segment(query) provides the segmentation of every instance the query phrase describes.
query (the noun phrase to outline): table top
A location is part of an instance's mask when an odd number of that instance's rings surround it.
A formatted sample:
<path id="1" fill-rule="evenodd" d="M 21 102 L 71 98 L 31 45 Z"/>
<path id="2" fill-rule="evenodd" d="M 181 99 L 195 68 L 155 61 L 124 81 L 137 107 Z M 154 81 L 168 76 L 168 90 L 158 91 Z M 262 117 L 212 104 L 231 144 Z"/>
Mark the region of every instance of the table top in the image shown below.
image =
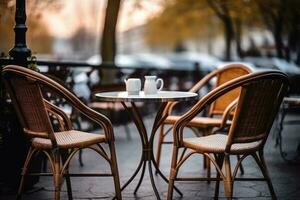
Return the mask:
<path id="1" fill-rule="evenodd" d="M 198 99 L 198 93 L 179 91 L 160 91 L 156 94 L 152 95 L 145 95 L 143 91 L 140 92 L 139 95 L 130 95 L 125 91 L 115 91 L 113 92 L 103 92 L 95 94 L 96 98 L 99 100 L 103 101 L 124 102 L 159 102 L 180 101 L 188 101 Z"/>

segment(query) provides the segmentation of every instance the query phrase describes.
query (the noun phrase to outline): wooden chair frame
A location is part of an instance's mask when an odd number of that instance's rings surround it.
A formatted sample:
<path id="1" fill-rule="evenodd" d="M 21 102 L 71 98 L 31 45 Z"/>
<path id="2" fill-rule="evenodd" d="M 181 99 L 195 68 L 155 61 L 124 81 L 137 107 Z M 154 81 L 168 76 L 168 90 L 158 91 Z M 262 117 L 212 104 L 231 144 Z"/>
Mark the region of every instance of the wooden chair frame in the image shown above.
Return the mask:
<path id="1" fill-rule="evenodd" d="M 233 184 L 235 180 L 252 180 L 259 181 L 263 180 L 267 182 L 272 198 L 276 200 L 276 195 L 273 188 L 267 168 L 263 153 L 264 146 L 271 128 L 273 122 L 277 113 L 283 98 L 288 89 L 288 77 L 284 73 L 277 71 L 264 71 L 246 75 L 228 82 L 214 89 L 202 98 L 187 112 L 179 119 L 176 122 L 174 126 L 174 140 L 172 158 L 169 180 L 168 200 L 173 198 L 173 186 L 175 181 L 204 181 L 211 180 L 216 181 L 215 198 L 218 198 L 219 190 L 219 183 L 221 179 L 224 183 L 225 196 L 231 200 L 233 193 Z M 196 148 L 187 147 L 184 141 L 184 129 L 191 120 L 208 105 L 215 101 L 217 98 L 238 87 L 242 87 L 240 96 L 238 101 L 236 113 L 232 122 L 224 149 L 219 151 L 206 150 L 205 147 L 200 148 Z M 216 178 L 177 178 L 178 171 L 182 165 L 189 157 L 196 153 L 203 154 L 208 157 L 216 168 L 217 172 Z M 253 157 L 258 165 L 263 174 L 263 178 L 236 178 L 237 171 L 243 160 L 249 155 Z M 241 120 L 249 113 L 253 113 L 255 109 L 263 109 L 262 113 L 262 122 L 255 121 L 256 129 L 251 129 L 249 125 L 245 119 Z M 259 96 L 251 97 L 251 93 L 254 93 L 262 84 L 266 84 L 262 87 L 271 89 L 270 96 Z M 238 144 L 248 144 L 252 142 L 258 142 L 258 144 L 251 149 L 247 150 L 233 151 L 232 146 Z M 238 161 L 232 174 L 230 160 L 229 156 L 234 154 L 243 156 Z M 267 108 L 250 108 L 254 110 L 247 110 L 250 101 L 258 104 L 253 105 L 263 104 L 266 97 L 270 97 L 264 102 L 269 102 Z M 179 150 L 183 148 L 189 148 L 191 151 L 178 159 Z M 225 163 L 225 172 L 222 171 L 223 163 Z"/>
<path id="2" fill-rule="evenodd" d="M 232 111 L 235 106 L 235 100 L 238 96 L 237 92 L 227 95 L 225 104 L 221 98 L 212 103 L 208 110 L 209 111 L 207 117 L 201 117 L 201 121 L 193 121 L 186 126 L 197 136 L 201 136 L 200 130 L 204 134 L 202 135 L 207 135 L 211 134 L 214 128 L 218 128 L 218 130 L 224 129 L 228 125 L 227 120 L 230 115 L 232 115 Z M 249 66 L 242 64 L 236 63 L 225 65 L 223 67 L 213 71 L 208 74 L 193 86 L 189 91 L 197 93 L 213 79 L 216 78 L 215 85 L 212 87 L 214 88 L 234 78 L 251 73 L 253 73 Z M 175 121 L 168 122 L 168 117 L 167 120 L 161 125 L 158 138 L 158 143 L 156 155 L 156 161 L 159 167 L 160 163 L 162 146 L 164 144 L 171 144 L 174 142 L 165 142 L 164 139 L 172 130 L 173 126 L 165 131 L 165 125 L 174 125 Z M 203 120 L 216 117 L 217 115 L 221 119 L 215 124 L 205 124 Z M 172 116 L 172 112 L 174 107 L 177 103 L 173 102 L 167 105 L 165 110 L 168 114 L 168 116 Z M 207 168 L 207 174 L 210 178 L 210 166 L 209 159 L 204 158 L 204 168 Z M 230 72 L 235 72 L 238 74 L 232 75 L 232 77 L 224 79 L 224 75 L 232 73 Z M 242 174 L 244 173 L 243 167 L 241 165 L 240 169 Z M 218 107 L 221 103 L 225 105 L 221 108 Z"/>
<path id="3" fill-rule="evenodd" d="M 2 72 L 5 84 L 11 98 L 19 119 L 23 127 L 24 131 L 30 140 L 31 144 L 24 165 L 17 197 L 20 200 L 23 188 L 25 175 L 49 176 L 53 175 L 55 190 L 55 199 L 60 200 L 60 192 L 64 176 L 66 180 L 69 199 L 72 199 L 72 194 L 70 177 L 86 176 L 100 176 L 104 177 L 111 176 L 113 177 L 116 195 L 116 199 L 122 199 L 121 194 L 119 177 L 114 142 L 114 134 L 112 125 L 109 119 L 103 115 L 91 109 L 81 102 L 74 94 L 58 83 L 47 77 L 39 73 L 23 67 L 11 65 L 4 67 Z M 77 146 L 68 147 L 68 146 L 61 147 L 56 139 L 49 117 L 50 114 L 55 117 L 59 123 L 60 130 L 59 134 L 62 134 L 73 131 L 70 119 L 60 108 L 52 104 L 43 98 L 41 90 L 44 87 L 50 88 L 65 99 L 81 113 L 91 120 L 100 125 L 104 133 L 103 140 L 101 138 L 101 143 L 107 144 L 109 148 L 109 155 L 99 142 L 91 141 L 86 140 L 78 143 Z M 74 155 L 83 148 L 88 148 L 93 150 L 105 159 L 111 167 L 111 173 L 97 173 L 75 174 L 69 173 L 69 164 Z M 39 131 L 36 124 L 42 120 L 33 117 L 29 122 L 22 107 L 31 105 L 22 105 L 17 96 L 16 88 L 23 87 L 18 92 L 25 90 L 28 83 L 32 87 L 30 92 L 35 93 L 27 95 L 34 95 L 36 106 L 41 112 L 39 117 L 45 120 L 40 125 L 43 130 Z M 36 152 L 43 152 L 49 160 L 52 173 L 28 173 L 28 168 Z M 52 141 L 47 147 L 42 145 L 38 147 L 33 145 L 33 141 L 38 138 Z M 25 85 L 16 85 L 15 79 L 24 81 Z M 84 137 L 84 131 L 80 133 Z M 99 137 L 97 140 L 100 141 Z"/>

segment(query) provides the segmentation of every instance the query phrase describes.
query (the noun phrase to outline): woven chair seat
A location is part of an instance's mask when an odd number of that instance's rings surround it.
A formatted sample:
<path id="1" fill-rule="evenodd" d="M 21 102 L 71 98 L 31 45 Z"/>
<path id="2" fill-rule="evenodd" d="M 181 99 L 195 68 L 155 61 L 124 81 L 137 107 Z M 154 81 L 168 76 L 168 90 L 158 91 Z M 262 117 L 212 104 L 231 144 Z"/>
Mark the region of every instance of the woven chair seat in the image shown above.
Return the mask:
<path id="1" fill-rule="evenodd" d="M 220 118 L 201 117 L 200 117 L 195 117 L 195 118 L 191 120 L 188 124 L 188 126 L 199 128 L 215 127 L 219 127 L 221 125 L 222 121 L 222 119 Z M 166 124 L 175 124 L 175 122 L 182 116 L 168 116 L 164 122 Z M 228 121 L 227 124 L 230 125 L 231 121 Z"/>
<path id="2" fill-rule="evenodd" d="M 106 139 L 104 135 L 100 134 L 92 134 L 90 133 L 73 130 L 69 131 L 57 132 L 54 133 L 59 148 L 82 148 L 105 141 Z M 36 138 L 32 139 L 32 145 L 37 148 L 40 149 L 51 149 L 52 147 L 51 141 L 50 139 L 40 138 Z"/>
<path id="3" fill-rule="evenodd" d="M 228 136 L 227 135 L 219 134 L 213 134 L 215 135 L 211 135 L 202 137 L 188 138 L 184 138 L 183 141 L 184 146 L 201 152 L 216 153 L 221 153 L 225 151 Z M 243 143 L 237 143 L 232 145 L 231 148 L 231 152 L 229 153 L 236 154 L 243 152 L 256 151 L 259 147 L 261 143 L 261 141 L 255 141 L 257 142 Z"/>

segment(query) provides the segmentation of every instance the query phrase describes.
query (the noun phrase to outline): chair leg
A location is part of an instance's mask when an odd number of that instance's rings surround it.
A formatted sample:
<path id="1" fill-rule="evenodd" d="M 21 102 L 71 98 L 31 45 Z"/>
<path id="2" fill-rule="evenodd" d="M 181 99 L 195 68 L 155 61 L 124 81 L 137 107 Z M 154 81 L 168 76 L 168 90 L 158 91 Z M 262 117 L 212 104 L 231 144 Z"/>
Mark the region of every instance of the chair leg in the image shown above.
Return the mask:
<path id="1" fill-rule="evenodd" d="M 80 166 L 83 167 L 84 165 L 82 158 L 82 156 L 83 150 L 81 149 L 80 148 L 79 153 L 78 157 L 79 155 L 78 159 Z"/>
<path id="2" fill-rule="evenodd" d="M 232 199 L 233 191 L 233 182 L 232 175 L 231 171 L 230 158 L 229 154 L 226 154 L 225 152 L 224 162 L 225 160 L 225 172 L 224 187 L 225 195 L 227 199 Z"/>
<path id="3" fill-rule="evenodd" d="M 210 159 L 205 156 L 206 160 L 207 170 L 206 168 L 207 172 L 207 178 L 211 178 L 211 166 Z M 208 180 L 207 183 L 210 183 L 212 181 Z"/>
<path id="4" fill-rule="evenodd" d="M 203 159 L 204 159 L 203 165 L 205 166 L 203 166 L 205 170 L 206 169 L 207 171 L 207 178 L 211 178 L 211 165 L 210 161 L 211 162 L 209 158 L 206 156 L 205 155 Z M 210 135 L 211 131 L 212 133 L 212 128 L 207 128 L 209 129 L 205 129 L 203 132 L 203 136 L 207 136 Z M 210 180 L 208 180 L 207 183 L 210 183 Z"/>
<path id="5" fill-rule="evenodd" d="M 28 171 L 28 167 L 31 161 L 32 157 L 35 152 L 35 151 L 31 146 L 29 150 L 30 151 L 28 151 L 26 159 L 24 163 L 22 171 L 21 178 L 18 190 L 17 196 L 16 200 L 17 198 L 18 200 L 22 198 L 22 195 L 24 183 L 26 175 Z"/>
<path id="6" fill-rule="evenodd" d="M 111 157 L 111 164 L 110 162 L 111 171 L 113 175 L 114 184 L 115 188 L 116 198 L 119 200 L 123 199 L 122 198 L 120 184 L 118 168 L 117 163 L 115 148 L 114 143 L 111 142 L 109 145 L 110 149 Z"/>
<path id="7" fill-rule="evenodd" d="M 267 182 L 270 192 L 271 195 L 273 200 L 276 200 L 277 198 L 271 181 L 268 171 L 264 157 L 263 152 L 264 151 L 259 151 L 259 156 L 261 163 L 260 161 L 259 163 L 257 159 L 257 165 L 258 164 L 263 174 L 263 175 Z"/>
<path id="8" fill-rule="evenodd" d="M 207 162 L 209 162 L 207 157 L 204 155 L 203 156 L 203 168 L 206 169 L 207 169 Z M 206 130 L 203 131 L 203 136 L 207 136 L 208 134 Z"/>
<path id="9" fill-rule="evenodd" d="M 52 156 L 53 156 L 54 169 L 53 174 L 54 181 L 55 193 L 55 200 L 60 200 L 60 194 L 62 182 L 63 179 L 62 178 L 61 170 L 60 155 L 57 149 L 56 152 L 55 150 Z"/>
<path id="10" fill-rule="evenodd" d="M 204 157 L 203 168 L 206 169 L 209 167 L 207 166 L 211 164 L 210 163 L 209 157 L 208 159 L 205 155 Z M 207 136 L 211 133 L 212 129 L 210 128 L 208 129 L 204 129 L 203 132 L 203 136 Z"/>
<path id="11" fill-rule="evenodd" d="M 164 125 L 162 124 L 160 128 L 160 130 L 158 138 L 158 143 L 157 147 L 156 160 L 156 161 L 158 168 L 160 164 L 161 152 L 162 146 L 164 139 Z"/>
<path id="12" fill-rule="evenodd" d="M 224 160 L 224 155 L 222 154 L 217 155 L 216 153 L 215 158 L 220 169 L 222 170 L 222 168 Z M 216 181 L 215 190 L 215 194 L 214 199 L 218 199 L 219 197 L 219 190 L 220 180 L 218 180 Z M 217 169 L 217 173 L 216 178 L 218 179 L 220 178 L 220 174 L 218 170 Z"/>
<path id="13" fill-rule="evenodd" d="M 244 168 L 241 162 L 239 169 L 240 167 L 240 171 L 243 176 L 244 173 Z M 240 160 L 240 155 L 237 155 L 237 160 Z"/>
<path id="14" fill-rule="evenodd" d="M 77 126 L 77 129 L 82 131 L 81 120 L 81 118 L 77 112 L 71 114 L 72 116 L 73 126 L 74 124 L 76 128 Z M 82 159 L 82 149 L 80 149 L 79 152 L 78 157 L 78 161 L 81 167 L 85 166 L 84 165 Z"/>
<path id="15" fill-rule="evenodd" d="M 67 167 L 66 166 L 66 170 L 67 171 L 63 172 L 65 176 L 66 180 L 67 190 L 68 195 L 68 199 L 71 200 L 73 199 L 72 195 L 72 191 L 71 182 L 69 174 L 69 163 Z M 63 163 L 65 163 L 68 157 L 68 150 L 64 150 L 63 152 L 62 150 L 62 157 Z"/>
<path id="16" fill-rule="evenodd" d="M 173 148 L 172 157 L 171 166 L 169 178 L 168 192 L 167 197 L 168 200 L 172 200 L 173 196 L 173 193 L 174 183 L 177 176 L 177 163 L 178 151 L 178 147 L 174 145 L 173 144 Z"/>

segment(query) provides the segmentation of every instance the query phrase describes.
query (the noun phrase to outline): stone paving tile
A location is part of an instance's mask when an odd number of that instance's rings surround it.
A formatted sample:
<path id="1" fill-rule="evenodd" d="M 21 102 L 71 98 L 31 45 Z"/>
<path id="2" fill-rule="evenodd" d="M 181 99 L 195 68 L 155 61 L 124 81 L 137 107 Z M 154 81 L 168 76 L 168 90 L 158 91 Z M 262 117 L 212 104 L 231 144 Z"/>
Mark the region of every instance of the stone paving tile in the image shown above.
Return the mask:
<path id="1" fill-rule="evenodd" d="M 274 132 L 270 137 L 266 145 L 265 151 L 265 155 L 274 187 L 276 193 L 279 199 L 290 200 L 295 200 L 300 199 L 300 186 L 299 182 L 300 174 L 299 165 L 291 164 L 284 161 L 280 156 L 278 148 L 275 148 Z M 135 127 L 132 123 L 128 125 L 131 132 L 131 140 L 128 140 L 123 126 L 115 127 L 117 155 L 121 180 L 121 186 L 127 181 L 137 166 L 141 153 L 141 144 Z M 113 199 L 114 191 L 113 183 L 111 178 L 103 178 L 72 178 L 73 199 L 84 200 Z M 207 182 L 179 182 L 175 184 L 184 193 L 182 198 L 174 191 L 174 199 L 179 200 L 186 200 L 193 199 L 206 200 L 213 199 L 215 185 L 212 181 L 209 185 Z M 271 199 L 266 182 L 235 182 L 234 187 L 234 199 L 249 200 L 253 199 L 258 200 L 264 200 Z M 108 166 L 102 159 L 98 159 L 98 155 L 89 150 L 84 150 L 83 155 L 84 166 L 80 168 L 77 158 L 72 161 L 71 166 L 71 171 L 76 172 L 89 172 L 97 170 L 108 171 Z M 137 177 L 122 193 L 123 198 L 127 200 L 151 200 L 156 199 L 150 183 L 148 172 L 146 171 L 144 180 L 137 194 L 132 194 L 139 179 Z M 48 200 L 53 199 L 53 192 L 52 179 L 49 177 L 42 177 L 36 187 L 43 187 L 42 191 L 23 195 L 25 200 Z M 185 176 L 198 176 L 205 175 L 202 166 L 202 156 L 195 155 L 181 168 L 180 175 Z M 291 149 L 295 149 L 295 140 L 299 142 L 300 134 L 297 135 L 297 126 L 287 126 L 284 131 L 285 143 L 292 144 Z M 164 145 L 161 166 L 163 172 L 168 178 L 168 173 L 171 151 L 171 145 Z M 246 174 L 243 176 L 252 177 L 261 175 L 253 159 L 245 159 L 244 165 Z M 166 200 L 167 190 L 167 185 L 158 175 L 155 179 L 161 198 Z M 65 184 L 61 193 L 61 199 L 68 199 Z M 15 199 L 13 195 L 1 196 L 0 199 L 8 200 Z M 225 199 L 222 182 L 220 188 L 220 199 Z M 152 120 L 146 119 L 146 127 L 151 127 Z"/>

